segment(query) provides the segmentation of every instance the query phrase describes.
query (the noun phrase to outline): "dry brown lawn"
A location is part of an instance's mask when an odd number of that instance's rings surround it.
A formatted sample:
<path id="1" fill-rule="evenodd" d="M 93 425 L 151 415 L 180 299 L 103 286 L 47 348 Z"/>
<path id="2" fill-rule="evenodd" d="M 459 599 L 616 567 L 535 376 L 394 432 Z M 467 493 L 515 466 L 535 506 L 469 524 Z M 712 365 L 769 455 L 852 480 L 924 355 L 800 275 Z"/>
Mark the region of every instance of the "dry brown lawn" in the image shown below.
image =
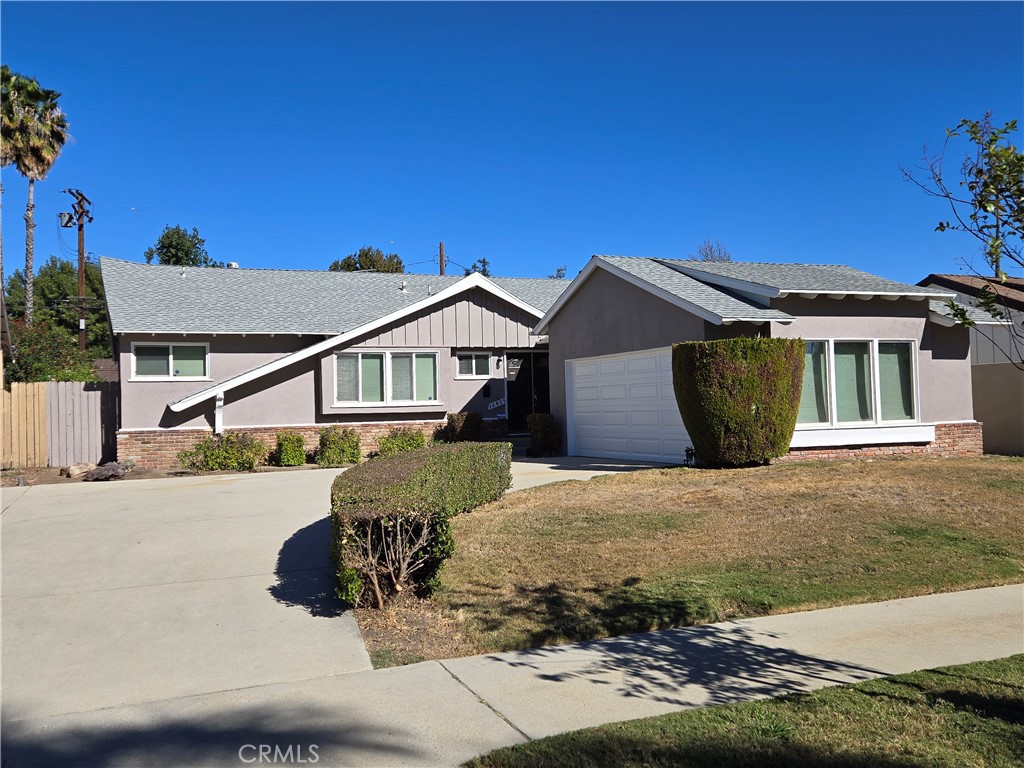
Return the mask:
<path id="1" fill-rule="evenodd" d="M 388 630 L 370 644 L 399 660 L 516 648 L 754 615 L 1024 581 L 1024 460 L 999 457 L 956 459 L 921 458 L 789 464 L 741 470 L 649 470 L 560 483 L 511 494 L 454 521 L 457 552 L 443 574 L 444 588 L 433 600 L 390 611 Z M 383 618 L 360 619 L 370 635 Z"/>

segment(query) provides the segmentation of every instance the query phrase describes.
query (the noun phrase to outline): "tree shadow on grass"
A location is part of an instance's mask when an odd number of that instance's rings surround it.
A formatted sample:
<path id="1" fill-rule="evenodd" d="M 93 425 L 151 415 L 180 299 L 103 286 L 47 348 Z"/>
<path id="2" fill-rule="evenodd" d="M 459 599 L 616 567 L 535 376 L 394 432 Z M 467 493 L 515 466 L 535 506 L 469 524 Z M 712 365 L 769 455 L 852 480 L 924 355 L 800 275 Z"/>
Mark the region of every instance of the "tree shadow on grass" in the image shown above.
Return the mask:
<path id="1" fill-rule="evenodd" d="M 342 615 L 350 606 L 335 595 L 337 585 L 333 567 L 329 555 L 331 539 L 331 524 L 328 516 L 295 532 L 283 545 L 279 552 L 275 572 L 278 582 L 267 590 L 279 603 L 303 608 L 313 617 L 334 617 Z"/>

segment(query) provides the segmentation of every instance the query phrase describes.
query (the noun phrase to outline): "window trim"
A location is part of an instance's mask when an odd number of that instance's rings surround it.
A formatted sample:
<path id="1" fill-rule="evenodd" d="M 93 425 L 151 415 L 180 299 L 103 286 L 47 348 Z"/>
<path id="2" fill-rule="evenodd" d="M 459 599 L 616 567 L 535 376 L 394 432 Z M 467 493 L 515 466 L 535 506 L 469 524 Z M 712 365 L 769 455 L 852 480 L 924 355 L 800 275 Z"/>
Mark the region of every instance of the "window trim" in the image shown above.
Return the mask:
<path id="1" fill-rule="evenodd" d="M 440 350 L 407 350 L 347 349 L 336 351 L 332 354 L 333 408 L 384 408 L 392 406 L 407 407 L 440 406 L 444 402 L 436 398 L 440 396 Z M 353 356 L 357 358 L 357 374 L 356 385 L 357 393 L 361 398 L 362 382 L 362 355 L 383 355 L 384 400 L 365 402 L 361 400 L 349 401 L 338 401 L 338 379 L 337 358 L 341 356 Z M 414 400 L 393 400 L 392 355 L 411 355 L 413 359 L 413 371 L 412 382 Z M 428 355 L 435 358 L 435 400 L 416 400 L 415 357 Z"/>
<path id="2" fill-rule="evenodd" d="M 489 380 L 493 378 L 492 372 L 494 368 L 492 361 L 493 356 L 488 352 L 464 351 L 456 351 L 454 355 L 455 371 L 455 379 L 460 380 Z M 470 356 L 473 360 L 473 374 L 461 374 L 459 371 L 459 356 Z M 485 374 L 476 374 L 476 357 L 487 357 L 488 372 Z"/>
<path id="3" fill-rule="evenodd" d="M 868 427 L 893 427 L 917 425 L 922 424 L 920 413 L 920 384 L 918 348 L 916 339 L 898 338 L 830 337 L 826 338 L 805 338 L 804 342 L 824 342 L 826 346 L 827 369 L 826 374 L 829 405 L 829 421 L 797 423 L 795 431 L 862 429 Z M 869 347 L 869 361 L 871 368 L 871 394 L 872 420 L 862 421 L 839 421 L 835 376 L 835 345 L 838 342 L 868 343 Z M 913 419 L 886 420 L 882 419 L 879 358 L 879 345 L 885 343 L 904 343 L 910 345 L 913 378 L 912 387 L 914 415 Z"/>
<path id="4" fill-rule="evenodd" d="M 210 361 L 210 346 L 208 342 L 174 342 L 170 341 L 162 342 L 131 342 L 131 375 L 128 381 L 135 382 L 183 382 L 212 381 Z M 173 350 L 175 346 L 204 347 L 204 367 L 207 375 L 201 376 L 173 376 Z M 168 347 L 168 369 L 170 373 L 166 375 L 149 375 L 137 373 L 137 360 L 136 349 L 142 347 Z"/>

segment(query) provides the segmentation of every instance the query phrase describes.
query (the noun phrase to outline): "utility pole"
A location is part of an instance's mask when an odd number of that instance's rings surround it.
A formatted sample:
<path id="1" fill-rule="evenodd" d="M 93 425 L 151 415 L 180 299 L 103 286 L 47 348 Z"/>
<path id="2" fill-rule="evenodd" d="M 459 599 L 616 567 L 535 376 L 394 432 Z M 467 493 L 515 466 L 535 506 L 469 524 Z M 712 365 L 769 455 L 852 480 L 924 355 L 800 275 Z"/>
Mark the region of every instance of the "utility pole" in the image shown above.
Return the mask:
<path id="1" fill-rule="evenodd" d="M 85 240 L 84 229 L 85 223 L 94 221 L 89 208 L 91 202 L 79 189 L 66 189 L 62 191 L 71 195 L 77 200 L 73 206 L 73 215 L 61 214 L 61 226 L 70 226 L 73 219 L 77 225 L 78 231 L 78 303 L 79 349 L 84 352 L 86 348 L 85 308 Z"/>
<path id="2" fill-rule="evenodd" d="M 440 269 L 439 273 L 442 277 L 445 275 L 445 256 L 444 245 L 443 241 L 439 243 L 439 265 Z"/>

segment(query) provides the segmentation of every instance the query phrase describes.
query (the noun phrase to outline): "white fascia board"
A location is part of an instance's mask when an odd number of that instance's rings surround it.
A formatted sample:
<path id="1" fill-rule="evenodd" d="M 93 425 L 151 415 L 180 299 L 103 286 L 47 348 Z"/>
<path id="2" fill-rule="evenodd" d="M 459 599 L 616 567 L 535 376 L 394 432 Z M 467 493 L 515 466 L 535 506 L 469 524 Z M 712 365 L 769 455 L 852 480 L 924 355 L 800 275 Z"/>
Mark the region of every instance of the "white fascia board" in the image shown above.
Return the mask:
<path id="1" fill-rule="evenodd" d="M 954 299 L 955 294 L 944 292 L 932 292 L 924 293 L 918 292 L 884 291 L 841 291 L 817 289 L 806 289 L 794 288 L 781 290 L 777 293 L 779 297 L 786 297 L 790 295 L 810 294 L 834 296 L 844 296 L 864 298 L 882 297 L 897 298 L 906 298 L 915 300 L 934 299 Z"/>
<path id="2" fill-rule="evenodd" d="M 542 314 L 535 308 L 518 299 L 478 273 L 473 273 L 446 289 L 397 311 L 344 333 L 336 335 L 298 351 L 289 354 L 251 370 L 205 388 L 167 405 L 173 412 L 180 412 L 192 406 L 286 367 L 309 357 L 325 351 L 415 313 L 447 300 L 461 293 L 474 288 L 480 288 L 491 293 L 536 317 Z"/>
<path id="3" fill-rule="evenodd" d="M 722 325 L 726 320 L 717 314 L 662 289 L 594 255 L 587 265 L 565 290 L 534 328 L 533 333 L 540 335 L 547 334 L 549 323 L 588 277 L 599 267 L 637 287 L 716 325 Z M 765 318 L 759 318 L 762 322 Z"/>
<path id="4" fill-rule="evenodd" d="M 928 320 L 944 327 L 952 327 L 960 324 L 954 317 L 930 310 L 928 314 Z M 998 326 L 1013 327 L 1012 321 L 993 318 L 985 320 L 975 320 L 974 325 L 991 326 Z"/>

